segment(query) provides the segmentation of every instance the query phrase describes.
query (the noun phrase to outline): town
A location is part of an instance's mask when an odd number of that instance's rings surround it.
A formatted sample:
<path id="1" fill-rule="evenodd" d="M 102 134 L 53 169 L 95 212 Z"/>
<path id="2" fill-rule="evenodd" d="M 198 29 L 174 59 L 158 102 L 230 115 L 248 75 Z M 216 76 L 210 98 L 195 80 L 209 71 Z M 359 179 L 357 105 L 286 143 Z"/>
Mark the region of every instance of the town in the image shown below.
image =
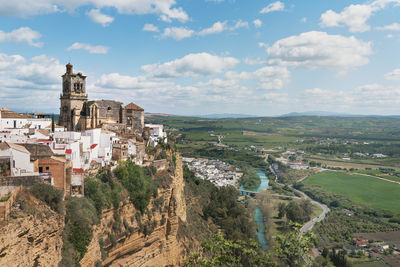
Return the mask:
<path id="1" fill-rule="evenodd" d="M 30 186 L 36 183 L 47 183 L 52 185 L 63 193 L 64 197 L 69 196 L 82 197 L 84 193 L 84 179 L 89 175 L 95 173 L 101 168 L 113 165 L 122 160 L 131 159 L 136 165 L 149 165 L 145 150 L 147 146 L 155 146 L 160 142 L 167 142 L 167 135 L 162 125 L 144 123 L 144 110 L 132 102 L 125 106 L 120 102 L 108 100 L 88 101 L 86 93 L 86 77 L 80 73 L 74 74 L 70 63 L 66 65 L 66 72 L 63 76 L 63 93 L 61 97 L 61 113 L 58 125 L 55 121 L 54 116 L 41 113 L 21 114 L 5 108 L 0 108 L 0 200 L 0 220 L 6 218 L 10 211 L 13 201 L 21 186 Z"/>
<path id="2" fill-rule="evenodd" d="M 208 180 L 218 187 L 229 186 L 237 186 L 239 179 L 243 176 L 243 172 L 227 163 L 223 162 L 219 160 L 211 160 L 200 158 L 195 158 L 183 157 L 182 160 L 184 164 L 188 166 L 189 170 L 195 173 L 195 176 L 199 178 L 204 180 Z"/>

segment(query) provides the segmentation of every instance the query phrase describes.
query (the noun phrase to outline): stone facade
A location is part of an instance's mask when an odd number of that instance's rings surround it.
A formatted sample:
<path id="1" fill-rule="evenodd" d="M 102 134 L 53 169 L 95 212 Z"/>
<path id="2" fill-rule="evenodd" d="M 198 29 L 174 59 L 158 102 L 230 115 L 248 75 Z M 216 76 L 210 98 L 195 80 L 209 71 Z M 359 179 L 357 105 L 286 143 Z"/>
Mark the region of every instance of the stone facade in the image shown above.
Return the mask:
<path id="1" fill-rule="evenodd" d="M 66 64 L 66 73 L 62 76 L 63 80 L 63 91 L 60 100 L 61 103 L 59 124 L 65 127 L 69 131 L 84 131 L 88 129 L 103 128 L 101 129 L 110 130 L 123 133 L 129 131 L 141 133 L 144 126 L 144 110 L 140 107 L 133 103 L 126 106 L 121 102 L 110 100 L 100 100 L 88 101 L 88 97 L 86 93 L 86 77 L 80 73 L 73 73 L 72 64 Z"/>
<path id="2" fill-rule="evenodd" d="M 79 131 L 84 130 L 82 126 L 82 118 L 83 108 L 88 99 L 86 92 L 86 76 L 82 75 L 82 73 L 73 73 L 72 65 L 67 63 L 66 68 L 66 73 L 62 75 L 63 85 L 63 90 L 60 99 L 61 104 L 60 109 L 60 113 L 59 124 L 63 126 L 70 131 Z"/>

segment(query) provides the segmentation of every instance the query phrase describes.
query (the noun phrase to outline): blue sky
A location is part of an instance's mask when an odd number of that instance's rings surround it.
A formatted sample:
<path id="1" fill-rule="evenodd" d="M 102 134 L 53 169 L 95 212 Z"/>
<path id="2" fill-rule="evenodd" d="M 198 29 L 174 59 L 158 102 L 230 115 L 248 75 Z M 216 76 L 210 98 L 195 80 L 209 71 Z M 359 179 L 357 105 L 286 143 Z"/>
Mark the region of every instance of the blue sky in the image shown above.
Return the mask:
<path id="1" fill-rule="evenodd" d="M 186 115 L 220 113 L 239 113 L 259 115 L 277 115 L 286 113 L 317 110 L 358 114 L 399 114 L 400 92 L 400 0 L 350 1 L 299 1 L 185 0 L 120 0 L 116 1 L 98 0 L 36 0 L 0 1 L 0 106 L 20 111 L 58 112 L 61 87 L 61 76 L 65 71 L 65 63 L 72 62 L 75 72 L 82 71 L 87 77 L 89 99 L 115 99 L 126 104 L 133 101 L 147 111 Z"/>

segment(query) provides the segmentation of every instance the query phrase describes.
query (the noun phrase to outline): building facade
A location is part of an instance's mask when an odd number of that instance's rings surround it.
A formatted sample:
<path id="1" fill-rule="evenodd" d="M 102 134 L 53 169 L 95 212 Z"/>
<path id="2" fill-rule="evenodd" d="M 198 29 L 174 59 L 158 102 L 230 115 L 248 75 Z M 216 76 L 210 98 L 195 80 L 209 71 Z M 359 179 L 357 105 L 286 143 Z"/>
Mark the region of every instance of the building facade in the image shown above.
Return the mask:
<path id="1" fill-rule="evenodd" d="M 81 73 L 73 73 L 73 67 L 70 63 L 66 65 L 66 73 L 62 75 L 63 89 L 60 99 L 60 113 L 59 124 L 64 127 L 69 131 L 82 131 L 99 128 L 119 132 L 133 132 L 142 133 L 144 126 L 144 110 L 132 102 L 126 106 L 121 102 L 110 100 L 100 100 L 88 101 L 88 96 L 86 92 L 86 77 Z"/>

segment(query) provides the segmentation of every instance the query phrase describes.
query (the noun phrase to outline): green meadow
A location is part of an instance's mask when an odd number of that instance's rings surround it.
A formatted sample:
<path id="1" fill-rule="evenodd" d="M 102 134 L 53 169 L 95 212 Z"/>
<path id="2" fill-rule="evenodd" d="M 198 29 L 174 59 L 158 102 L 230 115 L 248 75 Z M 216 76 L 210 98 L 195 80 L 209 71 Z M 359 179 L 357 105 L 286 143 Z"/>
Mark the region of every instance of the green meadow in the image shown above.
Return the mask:
<path id="1" fill-rule="evenodd" d="M 370 177 L 354 174 L 352 175 L 340 172 L 325 171 L 310 177 L 303 182 L 306 184 L 320 185 L 326 191 L 347 196 L 349 198 L 355 202 L 368 205 L 377 208 L 393 211 L 400 214 L 400 185 Z"/>

